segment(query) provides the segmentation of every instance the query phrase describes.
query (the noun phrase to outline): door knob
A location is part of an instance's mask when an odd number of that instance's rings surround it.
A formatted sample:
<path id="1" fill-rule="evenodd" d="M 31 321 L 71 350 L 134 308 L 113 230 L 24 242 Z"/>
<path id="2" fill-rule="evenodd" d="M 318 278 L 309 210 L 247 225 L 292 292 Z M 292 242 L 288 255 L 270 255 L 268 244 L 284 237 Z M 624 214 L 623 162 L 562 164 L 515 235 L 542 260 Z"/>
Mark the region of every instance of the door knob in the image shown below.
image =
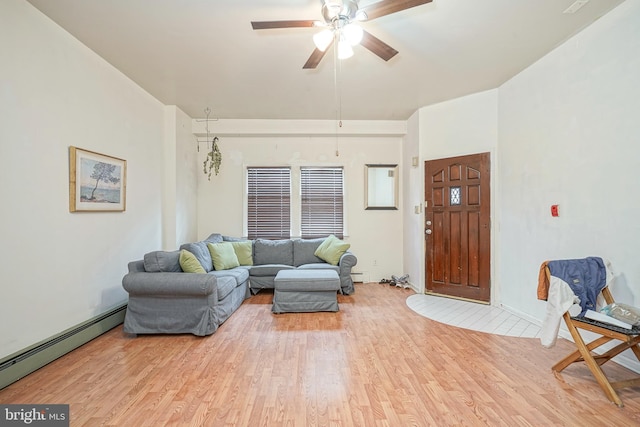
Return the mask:
<path id="1" fill-rule="evenodd" d="M 430 229 L 426 229 L 425 232 L 428 236 L 429 235 L 432 233 L 432 230 Z"/>
<path id="2" fill-rule="evenodd" d="M 428 226 L 432 225 L 432 223 L 429 219 L 428 221 L 427 219 L 426 224 Z"/>

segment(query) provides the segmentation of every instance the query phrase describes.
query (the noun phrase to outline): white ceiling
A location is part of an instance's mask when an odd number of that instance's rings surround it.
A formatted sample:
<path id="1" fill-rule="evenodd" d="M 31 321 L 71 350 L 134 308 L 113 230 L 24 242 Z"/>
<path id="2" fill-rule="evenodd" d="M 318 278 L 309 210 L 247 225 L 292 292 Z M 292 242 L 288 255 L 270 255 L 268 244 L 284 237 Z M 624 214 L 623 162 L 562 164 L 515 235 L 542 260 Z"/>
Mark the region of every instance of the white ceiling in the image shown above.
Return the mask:
<path id="1" fill-rule="evenodd" d="M 316 70 L 303 70 L 302 66 L 314 49 L 312 36 L 319 29 L 301 28 L 253 31 L 250 21 L 321 19 L 319 0 L 27 0 L 167 106 L 176 105 L 193 118 L 204 116 L 204 108 L 209 107 L 216 118 L 290 119 L 404 120 L 422 106 L 497 87 L 615 7 L 624 0 L 591 0 L 575 14 L 561 13 L 576 0 L 441 0 L 362 23 L 366 30 L 400 52 L 387 63 L 360 45 L 355 47 L 355 55 L 334 67 L 333 53 L 327 53 Z M 361 8 L 379 0 L 360 0 Z"/>

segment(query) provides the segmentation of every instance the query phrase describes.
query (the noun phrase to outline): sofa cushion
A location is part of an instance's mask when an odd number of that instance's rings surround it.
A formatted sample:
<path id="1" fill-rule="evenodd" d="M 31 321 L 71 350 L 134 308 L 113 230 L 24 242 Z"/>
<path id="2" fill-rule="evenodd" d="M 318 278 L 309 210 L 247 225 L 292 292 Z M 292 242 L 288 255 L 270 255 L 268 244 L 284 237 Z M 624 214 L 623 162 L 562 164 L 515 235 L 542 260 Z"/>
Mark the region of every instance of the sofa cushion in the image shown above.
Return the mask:
<path id="1" fill-rule="evenodd" d="M 183 249 L 184 250 L 180 250 L 179 262 L 180 266 L 184 272 L 189 273 L 206 273 L 206 272 L 196 257 L 192 253 L 188 251 Z"/>
<path id="2" fill-rule="evenodd" d="M 322 259 L 330 264 L 334 265 L 338 265 L 341 256 L 350 248 L 350 244 L 343 241 L 339 239 L 333 235 L 329 235 L 325 240 L 317 249 L 314 254 L 318 257 Z"/>
<path id="3" fill-rule="evenodd" d="M 202 241 L 201 242 L 187 243 L 180 246 L 180 249 L 184 249 L 194 254 L 206 272 L 210 272 L 213 268 L 211 256 L 207 246 L 207 242 Z"/>
<path id="4" fill-rule="evenodd" d="M 228 276 L 226 277 L 217 277 L 217 283 L 218 301 L 222 300 L 230 294 L 237 286 L 236 281 L 233 277 Z"/>
<path id="5" fill-rule="evenodd" d="M 208 243 L 207 245 L 212 259 L 213 265 L 215 270 L 225 270 L 237 267 L 240 265 L 231 242 L 223 242 L 221 243 Z"/>
<path id="6" fill-rule="evenodd" d="M 254 243 L 254 265 L 275 264 L 281 264 L 293 266 L 293 241 L 289 239 L 277 240 L 256 239 Z"/>
<path id="7" fill-rule="evenodd" d="M 180 256 L 180 251 L 154 251 L 144 255 L 144 266 L 146 272 L 180 272 L 182 271 L 179 260 Z"/>
<path id="8" fill-rule="evenodd" d="M 252 266 L 250 272 L 250 276 L 254 277 L 275 276 L 279 271 L 284 270 L 292 270 L 295 268 L 291 265 L 275 264 L 266 264 L 264 265 L 256 265 Z"/>
<path id="9" fill-rule="evenodd" d="M 315 271 L 309 270 L 296 270 L 294 271 L 284 271 L 278 274 L 274 281 L 276 292 L 300 292 L 309 293 L 325 291 L 336 291 L 340 289 L 340 282 L 338 274 L 332 270 Z M 296 301 L 299 303 L 310 302 L 314 300 L 314 296 L 306 295 L 306 299 Z M 276 293 L 274 300 L 278 298 Z"/>
<path id="10" fill-rule="evenodd" d="M 333 270 L 339 273 L 340 267 L 329 264 L 325 262 L 320 262 L 322 263 L 316 263 L 304 264 L 300 266 L 297 267 L 298 270 Z"/>
<path id="11" fill-rule="evenodd" d="M 293 248 L 294 266 L 300 266 L 306 264 L 325 262 L 320 258 L 314 255 L 315 252 L 322 242 L 324 242 L 325 238 L 318 238 L 316 239 L 297 239 L 293 241 Z"/>
<path id="12" fill-rule="evenodd" d="M 229 242 L 232 244 L 240 265 L 243 266 L 249 266 L 253 265 L 253 242 L 249 240 L 244 241 L 237 241 Z"/>
<path id="13" fill-rule="evenodd" d="M 237 267 L 232 269 L 224 270 L 214 270 L 208 273 L 217 277 L 217 278 L 224 277 L 233 277 L 236 281 L 236 285 L 238 286 L 248 280 L 249 276 L 249 272 L 248 268 L 244 267 Z"/>

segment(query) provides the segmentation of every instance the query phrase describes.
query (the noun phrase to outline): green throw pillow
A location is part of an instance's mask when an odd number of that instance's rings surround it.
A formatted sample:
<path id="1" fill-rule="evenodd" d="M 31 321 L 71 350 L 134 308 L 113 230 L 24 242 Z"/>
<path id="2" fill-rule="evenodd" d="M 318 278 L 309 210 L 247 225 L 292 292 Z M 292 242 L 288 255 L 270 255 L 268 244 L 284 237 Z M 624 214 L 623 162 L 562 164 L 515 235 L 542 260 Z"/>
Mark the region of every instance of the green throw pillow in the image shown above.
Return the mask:
<path id="1" fill-rule="evenodd" d="M 239 263 L 242 266 L 253 266 L 252 249 L 252 241 L 234 241 L 229 243 L 231 243 L 233 247 Z"/>
<path id="2" fill-rule="evenodd" d="M 189 273 L 206 273 L 206 272 L 194 254 L 186 250 L 180 250 L 179 262 L 181 267 L 184 272 Z"/>
<path id="3" fill-rule="evenodd" d="M 333 235 L 331 235 L 325 239 L 323 243 L 320 244 L 314 253 L 314 255 L 332 265 L 338 265 L 340 259 L 343 254 L 350 248 L 350 244 L 343 241 L 339 239 Z"/>
<path id="4" fill-rule="evenodd" d="M 229 242 L 224 242 L 220 243 L 207 243 L 208 248 L 212 258 L 214 269 L 219 271 L 234 268 L 240 265 L 232 244 Z"/>

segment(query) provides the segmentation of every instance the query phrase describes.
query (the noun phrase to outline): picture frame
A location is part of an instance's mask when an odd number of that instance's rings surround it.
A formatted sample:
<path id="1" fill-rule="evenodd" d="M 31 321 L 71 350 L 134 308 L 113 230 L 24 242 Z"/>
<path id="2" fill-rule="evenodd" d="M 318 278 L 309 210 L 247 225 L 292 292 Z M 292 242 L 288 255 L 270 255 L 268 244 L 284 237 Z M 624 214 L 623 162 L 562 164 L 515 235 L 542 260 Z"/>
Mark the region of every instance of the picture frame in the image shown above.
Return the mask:
<path id="1" fill-rule="evenodd" d="M 70 212 L 79 212 L 83 211 L 96 212 L 114 211 L 119 213 L 126 210 L 126 160 L 76 147 L 69 146 L 69 191 L 70 197 L 69 208 Z"/>

